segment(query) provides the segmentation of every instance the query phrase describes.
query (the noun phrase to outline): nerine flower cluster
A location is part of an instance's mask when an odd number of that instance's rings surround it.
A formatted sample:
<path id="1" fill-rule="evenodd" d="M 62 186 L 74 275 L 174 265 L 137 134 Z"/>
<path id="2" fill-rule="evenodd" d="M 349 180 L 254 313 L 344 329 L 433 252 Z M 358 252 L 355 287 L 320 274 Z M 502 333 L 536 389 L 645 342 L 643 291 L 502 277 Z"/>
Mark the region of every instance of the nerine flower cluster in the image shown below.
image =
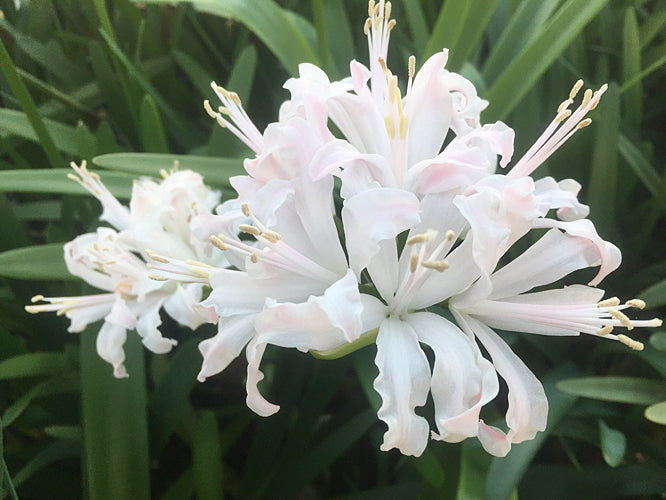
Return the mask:
<path id="1" fill-rule="evenodd" d="M 476 436 L 487 451 L 499 457 L 546 427 L 548 403 L 541 383 L 493 329 L 548 335 L 594 334 L 641 350 L 642 344 L 623 333 L 636 327 L 657 327 L 661 320 L 632 320 L 622 311 L 645 307 L 641 300 L 604 299 L 598 284 L 621 263 L 620 251 L 597 234 L 586 207 L 577 200 L 580 185 L 572 179 L 534 178 L 536 169 L 576 132 L 590 123 L 586 115 L 596 107 L 606 87 L 581 93 L 583 82 L 578 81 L 550 124 L 525 155 L 511 166 L 514 132 L 504 123 L 481 124 L 480 113 L 487 105 L 467 79 L 446 70 L 447 50 L 432 55 L 416 73 L 416 61 L 411 57 L 404 93 L 386 63 L 391 28 L 390 2 L 371 2 L 364 29 L 368 39 L 370 67 L 352 60 L 349 78 L 333 83 L 316 65 L 301 64 L 299 74 L 284 85 L 292 97 L 281 106 L 279 120 L 260 132 L 245 112 L 236 94 L 211 84 L 222 105 L 215 108 L 206 100 L 205 110 L 255 152 L 243 162 L 247 174 L 229 179 L 238 197 L 220 204 L 220 194 L 207 188 L 198 174 L 190 171 L 162 172 L 163 180 L 136 180 L 128 208 L 117 201 L 84 163 L 73 177 L 98 198 L 103 207 L 102 219 L 110 224 L 65 245 L 67 269 L 104 293 L 82 297 L 34 297 L 28 312 L 57 311 L 71 319 L 70 331 L 77 332 L 93 321 L 104 320 L 97 337 L 98 355 L 113 365 L 115 377 L 125 376 L 123 345 L 128 331 L 135 329 L 151 352 L 167 353 L 176 343 L 159 332 L 161 308 L 179 323 L 193 329 L 203 323 L 217 323 L 219 332 L 199 345 L 203 360 L 198 378 L 201 382 L 223 370 L 244 351 L 247 358 L 247 405 L 262 417 L 278 412 L 279 406 L 264 399 L 259 389 L 261 359 L 268 344 L 326 355 L 375 338 L 377 376 L 373 385 L 383 401 L 377 415 L 387 426 L 381 450 L 396 448 L 406 455 L 421 455 L 430 437 L 452 443 Z M 480 419 L 480 409 L 498 395 L 500 376 L 508 387 L 508 409 L 502 430 Z M 593 266 L 598 272 L 589 284 L 543 289 L 573 272 Z M 511 261 L 506 254 L 516 242 L 538 228 L 544 235 Z M 416 411 L 431 394 L 434 401 L 436 430 Z M 434 306 L 450 310 L 455 323 L 430 310 Z M 435 354 L 429 363 L 423 344 Z"/>

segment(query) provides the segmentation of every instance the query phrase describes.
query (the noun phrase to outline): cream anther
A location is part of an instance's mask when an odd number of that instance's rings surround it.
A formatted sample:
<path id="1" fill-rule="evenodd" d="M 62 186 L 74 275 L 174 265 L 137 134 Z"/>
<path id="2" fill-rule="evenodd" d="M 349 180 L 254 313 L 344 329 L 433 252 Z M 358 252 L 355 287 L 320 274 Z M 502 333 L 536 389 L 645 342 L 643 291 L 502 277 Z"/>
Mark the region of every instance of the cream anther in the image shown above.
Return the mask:
<path id="1" fill-rule="evenodd" d="M 208 114 L 211 118 L 217 118 L 217 116 L 215 112 L 212 108 L 210 104 L 209 100 L 205 99 L 203 103 L 204 107 L 204 108 Z"/>
<path id="2" fill-rule="evenodd" d="M 148 256 L 153 260 L 157 262 L 164 263 L 170 263 L 170 262 L 167 258 L 160 255 L 149 249 L 144 250 Z"/>
<path id="3" fill-rule="evenodd" d="M 410 257 L 410 272 L 414 273 L 416 270 L 418 265 L 419 259 L 418 255 L 413 253 Z"/>
<path id="4" fill-rule="evenodd" d="M 197 277 L 206 278 L 206 279 L 210 277 L 210 273 L 201 269 L 194 267 L 190 267 L 187 269 L 191 272 L 190 273 Z"/>
<path id="5" fill-rule="evenodd" d="M 423 243 L 428 241 L 429 237 L 427 234 L 417 234 L 407 239 L 406 244 L 411 246 L 419 243 Z"/>
<path id="6" fill-rule="evenodd" d="M 589 103 L 593 96 L 593 93 L 591 89 L 586 89 L 585 93 L 584 94 L 582 102 L 581 107 L 585 108 Z"/>
<path id="7" fill-rule="evenodd" d="M 393 116 L 385 116 L 385 127 L 388 134 L 391 140 L 395 139 L 396 133 L 395 126 L 395 122 Z"/>
<path id="8" fill-rule="evenodd" d="M 375 3 L 375 1 L 373 0 L 369 0 L 368 5 L 368 16 L 371 17 L 374 15 Z"/>
<path id="9" fill-rule="evenodd" d="M 269 230 L 262 232 L 261 236 L 265 239 L 272 243 L 277 243 L 280 239 L 281 241 L 281 236 L 279 233 Z"/>
<path id="10" fill-rule="evenodd" d="M 408 62 L 408 76 L 409 78 L 413 78 L 415 74 L 415 55 L 414 57 L 413 55 L 409 57 Z"/>
<path id="11" fill-rule="evenodd" d="M 613 329 L 613 326 L 611 325 L 605 325 L 600 329 L 596 331 L 596 334 L 600 336 L 605 336 L 611 333 Z"/>
<path id="12" fill-rule="evenodd" d="M 592 123 L 592 120 L 589 118 L 587 118 L 578 123 L 577 128 L 580 129 L 586 127 Z"/>
<path id="13" fill-rule="evenodd" d="M 447 241 L 452 241 L 455 237 L 455 233 L 453 230 L 449 230 L 445 233 L 445 237 Z"/>
<path id="14" fill-rule="evenodd" d="M 34 296 L 29 300 L 33 303 L 44 300 L 44 296 L 40 294 Z"/>
<path id="15" fill-rule="evenodd" d="M 640 342 L 636 341 L 625 335 L 620 334 L 617 337 L 618 340 L 629 347 L 634 350 L 641 351 L 644 349 L 644 345 Z"/>
<path id="16" fill-rule="evenodd" d="M 384 12 L 384 18 L 388 19 L 390 18 L 391 10 L 392 6 L 390 1 L 389 1 L 385 3 Z"/>
<path id="17" fill-rule="evenodd" d="M 598 308 L 599 307 L 613 307 L 617 306 L 622 302 L 616 297 L 610 297 L 612 298 L 605 299 L 597 303 Z"/>
<path id="18" fill-rule="evenodd" d="M 67 176 L 69 179 L 79 183 L 82 182 L 80 178 L 74 174 L 70 173 L 68 173 Z"/>
<path id="19" fill-rule="evenodd" d="M 228 116 L 233 116 L 230 110 L 227 108 L 223 106 L 219 106 L 218 108 L 218 112 L 221 114 Z"/>
<path id="20" fill-rule="evenodd" d="M 156 281 L 167 281 L 170 279 L 167 277 L 162 275 L 156 274 L 151 274 L 147 277 L 149 277 L 149 279 Z"/>
<path id="21" fill-rule="evenodd" d="M 374 17 L 379 15 L 379 11 L 380 11 L 381 4 L 376 4 L 374 7 L 371 17 Z"/>
<path id="22" fill-rule="evenodd" d="M 250 259 L 252 263 L 257 263 L 259 259 L 258 255 L 257 253 L 253 253 L 250 255 Z"/>
<path id="23" fill-rule="evenodd" d="M 584 83 L 582 79 L 579 79 L 574 85 L 571 90 L 569 96 L 569 98 L 573 100 L 582 87 Z"/>
<path id="24" fill-rule="evenodd" d="M 374 23 L 373 28 L 374 30 L 378 30 L 380 23 L 381 25 L 382 19 L 381 17 L 376 17 Z"/>
<path id="25" fill-rule="evenodd" d="M 164 178 L 162 179 L 167 179 L 169 177 L 169 173 L 164 169 L 160 169 L 159 174 Z"/>
<path id="26" fill-rule="evenodd" d="M 391 31 L 395 26 L 397 23 L 395 19 L 391 19 L 388 24 L 387 29 L 387 31 Z"/>
<path id="27" fill-rule="evenodd" d="M 384 58 L 380 56 L 379 58 L 378 56 L 378 62 L 383 71 L 387 72 L 388 70 L 385 59 Z"/>
<path id="28" fill-rule="evenodd" d="M 220 238 L 214 235 L 209 236 L 209 240 L 214 246 L 223 251 L 227 251 L 229 248 Z"/>
<path id="29" fill-rule="evenodd" d="M 631 324 L 631 320 L 624 314 L 620 311 L 612 309 L 609 309 L 608 312 L 610 316 L 617 320 L 625 327 L 629 330 L 633 329 L 633 326 Z"/>
<path id="30" fill-rule="evenodd" d="M 643 309 L 646 307 L 646 303 L 643 300 L 639 299 L 630 299 L 632 300 L 628 300 L 625 304 L 629 306 L 634 308 Z"/>
<path id="31" fill-rule="evenodd" d="M 372 22 L 371 18 L 367 18 L 364 25 L 363 30 L 365 35 L 367 36 L 369 33 L 369 32 Z"/>
<path id="32" fill-rule="evenodd" d="M 570 98 L 564 101 L 558 106 L 557 111 L 558 114 L 563 110 L 567 108 L 572 102 L 573 104 L 573 100 L 574 99 Z"/>
<path id="33" fill-rule="evenodd" d="M 560 123 L 566 119 L 572 114 L 571 110 L 567 109 L 562 110 L 564 111 L 559 112 L 554 121 L 557 123 Z"/>
<path id="34" fill-rule="evenodd" d="M 405 140 L 407 136 L 408 128 L 408 116 L 405 114 L 401 114 L 400 117 L 399 128 L 400 134 L 400 138 L 401 140 Z"/>
<path id="35" fill-rule="evenodd" d="M 207 268 L 211 268 L 214 267 L 210 265 L 196 260 L 189 259 L 184 262 L 188 265 L 193 266 L 195 266 Z"/>
<path id="36" fill-rule="evenodd" d="M 227 127 L 223 120 L 218 116 L 216 115 L 215 117 L 218 124 L 219 125 L 223 128 L 225 128 Z"/>
<path id="37" fill-rule="evenodd" d="M 241 206 L 242 213 L 246 216 L 250 217 L 250 212 L 249 205 L 247 202 L 243 202 Z"/>
<path id="38" fill-rule="evenodd" d="M 244 233 L 249 234 L 251 234 L 255 236 L 259 236 L 261 233 L 260 229 L 254 226 L 245 224 L 241 224 L 240 226 L 239 224 L 239 230 Z"/>
<path id="39" fill-rule="evenodd" d="M 439 272 L 443 272 L 445 270 L 449 268 L 449 264 L 446 260 L 443 260 L 439 261 L 425 261 L 421 262 L 422 266 L 429 269 L 433 269 Z"/>

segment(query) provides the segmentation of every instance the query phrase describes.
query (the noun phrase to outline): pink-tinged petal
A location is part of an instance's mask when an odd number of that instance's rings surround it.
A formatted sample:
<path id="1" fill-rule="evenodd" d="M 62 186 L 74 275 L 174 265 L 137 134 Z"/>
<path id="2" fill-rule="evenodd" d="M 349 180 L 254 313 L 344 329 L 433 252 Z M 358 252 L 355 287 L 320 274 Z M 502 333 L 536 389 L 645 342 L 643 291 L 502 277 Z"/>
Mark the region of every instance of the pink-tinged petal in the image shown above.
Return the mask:
<path id="1" fill-rule="evenodd" d="M 419 201 L 413 193 L 402 190 L 390 188 L 377 188 L 360 193 L 347 200 L 342 210 L 342 217 L 345 228 L 346 242 L 349 255 L 350 266 L 358 276 L 361 272 L 380 251 L 379 243 L 384 240 L 395 238 L 398 234 L 419 222 Z M 397 258 L 395 264 L 397 274 Z"/>
<path id="2" fill-rule="evenodd" d="M 239 200 L 250 204 L 250 210 L 268 227 L 274 227 L 277 222 L 275 214 L 278 209 L 289 199 L 294 195 L 294 188 L 291 182 L 287 180 L 277 179 L 272 179 L 264 183 L 260 183 L 248 176 L 237 176 L 230 179 L 232 186 L 239 194 Z M 223 212 L 218 210 L 218 214 L 222 214 L 227 215 L 226 210 Z M 234 210 L 236 205 L 229 205 L 229 209 Z M 227 202 L 221 206 L 227 208 Z M 239 223 L 246 223 L 242 221 Z"/>
<path id="3" fill-rule="evenodd" d="M 254 328 L 253 324 L 254 314 L 243 314 L 235 316 L 221 318 L 218 327 L 218 333 L 213 337 L 202 341 L 198 346 L 203 358 L 202 366 L 197 378 L 202 383 L 206 378 L 221 372 L 235 359 L 250 340 L 254 334 Z"/>
<path id="4" fill-rule="evenodd" d="M 417 333 L 420 342 L 427 344 L 435 353 L 435 360 L 430 389 L 432 394 L 435 406 L 435 417 L 439 435 L 433 433 L 434 438 L 450 442 L 458 442 L 477 435 L 480 409 L 497 395 L 499 384 L 495 370 L 492 364 L 482 356 L 476 344 L 453 324 L 440 316 L 426 312 L 410 314 L 405 319 Z"/>
<path id="5" fill-rule="evenodd" d="M 81 278 L 93 287 L 107 291 L 112 291 L 116 284 L 116 280 L 106 274 L 99 272 L 94 264 L 92 264 L 90 254 L 86 249 L 91 247 L 99 241 L 100 237 L 100 231 L 96 233 L 89 233 L 81 235 L 64 245 L 64 258 L 68 271 L 72 274 Z M 109 230 L 114 236 L 116 231 Z"/>
<path id="6" fill-rule="evenodd" d="M 369 89 L 367 89 L 367 83 L 371 76 L 370 70 L 364 65 L 353 59 L 350 63 L 350 72 L 352 80 L 355 93 L 360 95 L 364 91 L 369 93 Z"/>
<path id="7" fill-rule="evenodd" d="M 435 157 L 439 152 L 449 131 L 451 121 L 455 112 L 450 87 L 446 85 L 448 72 L 444 69 L 448 56 L 448 49 L 431 56 L 423 65 L 414 78 L 412 88 L 407 100 L 406 113 L 409 119 L 408 140 L 408 164 L 413 165 L 423 160 Z"/>
<path id="8" fill-rule="evenodd" d="M 493 289 L 488 299 L 501 299 L 518 295 L 537 287 L 553 283 L 575 271 L 596 265 L 599 260 L 599 254 L 596 247 L 584 238 L 572 236 L 553 228 L 515 259 L 491 275 L 491 280 Z"/>
<path id="9" fill-rule="evenodd" d="M 334 139 L 321 147 L 312 158 L 309 169 L 311 177 L 316 180 L 332 174 L 343 176 L 343 191 L 355 194 L 362 189 L 344 184 L 349 184 L 348 178 L 351 174 L 352 179 L 367 177 L 369 179 L 362 185 L 366 185 L 373 181 L 377 181 L 383 187 L 397 187 L 393 171 L 387 159 L 379 155 L 373 154 L 362 154 L 348 142 L 340 139 Z M 343 194 L 343 198 L 348 198 L 350 194 Z M 363 175 L 359 175 L 358 170 L 362 170 Z M 344 169 L 342 174 L 340 169 Z"/>
<path id="10" fill-rule="evenodd" d="M 478 320 L 453 310 L 455 316 L 462 328 L 477 337 L 488 352 L 498 373 L 504 378 L 508 387 L 508 408 L 506 416 L 506 421 L 509 428 L 506 438 L 509 443 L 517 443 L 534 438 L 537 432 L 544 431 L 547 425 L 548 403 L 542 384 L 522 361 L 494 331 Z M 498 448 L 503 451 L 502 447 L 493 444 L 490 449 L 486 448 L 490 453 L 497 452 Z M 484 448 L 488 443 L 484 436 L 479 435 Z"/>
<path id="11" fill-rule="evenodd" d="M 465 196 L 458 196 L 453 202 L 470 224 L 474 239 L 473 254 L 477 263 L 485 273 L 490 274 L 509 247 L 529 230 L 533 219 L 538 216 L 535 199 L 533 195 L 534 185 L 531 178 L 525 177 L 514 180 L 498 175 L 494 175 L 485 178 L 474 186 L 476 193 Z"/>
<path id="12" fill-rule="evenodd" d="M 492 124 L 486 124 L 479 128 L 474 128 L 470 130 L 463 135 L 460 135 L 453 141 L 458 140 L 463 142 L 470 147 L 475 147 L 482 151 L 494 169 L 497 163 L 496 156 L 500 156 L 500 166 L 505 167 L 510 161 L 513 155 L 515 134 L 513 130 L 502 122 L 499 121 Z"/>
<path id="13" fill-rule="evenodd" d="M 605 277 L 619 267 L 621 260 L 621 252 L 616 246 L 609 242 L 603 240 L 597 233 L 593 223 L 586 219 L 582 219 L 568 222 L 549 219 L 538 219 L 534 221 L 534 227 L 547 228 L 555 227 L 563 230 L 570 235 L 582 238 L 588 241 L 589 245 L 596 249 L 598 253 L 600 266 L 598 273 L 588 284 L 594 286 L 601 282 Z"/>
<path id="14" fill-rule="evenodd" d="M 105 317 L 110 313 L 115 301 L 115 294 L 110 293 L 91 296 L 74 297 L 70 298 L 79 302 L 76 306 L 67 309 L 65 315 L 71 322 L 68 331 L 74 333 L 83 331 L 87 325 L 95 322 Z"/>
<path id="15" fill-rule="evenodd" d="M 202 296 L 203 285 L 197 284 L 188 284 L 186 285 L 179 285 L 176 291 L 170 295 L 164 304 L 164 308 L 167 313 L 180 324 L 194 330 L 204 323 L 217 323 L 218 319 L 217 315 L 212 307 L 202 307 L 200 304 Z"/>
<path id="16" fill-rule="evenodd" d="M 137 313 L 136 329 L 138 334 L 142 337 L 142 343 L 151 351 L 158 354 L 163 354 L 171 351 L 174 345 L 177 345 L 177 341 L 173 339 L 164 338 L 158 328 L 162 323 L 160 317 L 159 310 L 162 304 L 160 300 L 150 305 L 144 303 L 140 305 L 140 309 Z"/>
<path id="17" fill-rule="evenodd" d="M 534 193 L 544 214 L 551 209 L 557 209 L 557 215 L 560 220 L 571 221 L 587 217 L 589 213 L 589 206 L 579 203 L 577 195 L 581 188 L 581 185 L 573 179 L 567 179 L 557 182 L 551 177 L 546 177 L 536 181 Z"/>
<path id="18" fill-rule="evenodd" d="M 441 153 L 434 158 L 424 160 L 411 167 L 408 171 L 405 181 L 408 190 L 420 194 L 436 193 L 454 191 L 457 195 L 463 190 L 491 173 L 491 165 L 481 150 L 477 148 L 470 148 L 457 138 Z"/>
<path id="19" fill-rule="evenodd" d="M 257 313 L 263 309 L 266 299 L 270 298 L 280 302 L 299 302 L 305 300 L 311 295 L 319 295 L 326 289 L 327 284 L 315 281 L 308 277 L 296 275 L 288 272 L 275 271 L 270 277 L 263 278 L 250 276 L 246 273 L 230 270 L 221 269 L 211 272 L 210 283 L 213 289 L 207 299 L 202 302 L 203 307 L 214 307 L 219 316 L 231 316 L 240 314 Z"/>
<path id="20" fill-rule="evenodd" d="M 431 381 L 430 369 L 427 358 L 419 345 L 417 335 L 411 325 L 391 316 L 381 324 L 376 342 L 377 346 L 377 353 L 375 361 L 380 373 L 372 385 L 382 398 L 382 403 L 377 416 L 388 425 L 381 448 L 383 452 L 397 447 L 404 455 L 421 456 L 426 446 L 429 435 L 429 427 L 425 418 L 415 414 L 415 407 L 425 405 Z"/>
<path id="21" fill-rule="evenodd" d="M 105 321 L 97 336 L 96 343 L 97 351 L 100 357 L 114 366 L 114 376 L 118 378 L 128 377 L 127 373 L 123 364 L 125 357 L 123 346 L 126 340 L 126 333 L 127 329 L 133 329 L 136 323 L 136 318 L 126 304 L 121 298 L 117 297 L 110 313 L 105 317 Z"/>
<path id="22" fill-rule="evenodd" d="M 487 425 L 482 419 L 479 423 L 478 438 L 484 449 L 493 456 L 499 457 L 503 457 L 507 455 L 511 448 L 511 442 L 507 437 L 506 433 L 496 427 Z"/>
<path id="23" fill-rule="evenodd" d="M 361 318 L 362 322 L 361 332 L 365 333 L 378 328 L 387 316 L 387 306 L 379 299 L 373 296 L 365 294 L 360 294 L 360 298 L 362 305 L 362 314 Z"/>
<path id="24" fill-rule="evenodd" d="M 361 335 L 363 305 L 361 301 L 355 276 L 350 269 L 345 276 L 330 286 L 322 296 L 311 296 L 305 303 L 268 303 L 266 308 L 256 316 L 254 323 L 256 334 L 246 351 L 248 360 L 247 399 L 248 406 L 260 415 L 266 416 L 277 411 L 280 407 L 265 401 L 255 384 L 264 378 L 259 369 L 266 344 L 289 348 L 295 348 L 303 352 L 310 350 L 325 351 L 334 349 L 357 339 Z"/>

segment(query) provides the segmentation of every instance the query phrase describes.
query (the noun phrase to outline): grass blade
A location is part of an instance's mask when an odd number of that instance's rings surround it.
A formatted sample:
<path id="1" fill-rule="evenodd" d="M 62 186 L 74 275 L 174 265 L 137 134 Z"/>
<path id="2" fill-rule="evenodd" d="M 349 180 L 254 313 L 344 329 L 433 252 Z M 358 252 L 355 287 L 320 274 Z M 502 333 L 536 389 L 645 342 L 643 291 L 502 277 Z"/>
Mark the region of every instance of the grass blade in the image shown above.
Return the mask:
<path id="1" fill-rule="evenodd" d="M 525 95 L 552 64 L 564 51 L 573 40 L 601 10 L 609 0 L 570 0 L 561 7 L 543 30 L 511 62 L 490 88 L 485 97 L 491 103 L 483 118 L 488 121 L 505 119 L 515 108 Z"/>
<path id="2" fill-rule="evenodd" d="M 556 386 L 559 390 L 568 394 L 600 400 L 641 405 L 648 405 L 666 399 L 666 382 L 633 377 L 589 377 L 573 378 L 560 381 Z"/>
<path id="3" fill-rule="evenodd" d="M 71 169 L 17 169 L 13 170 L 0 171 L 0 192 L 20 192 L 82 195 L 88 193 L 79 184 L 67 178 L 67 174 L 72 173 Z M 135 176 L 121 172 L 105 172 L 103 180 L 104 184 L 117 198 L 129 198 Z"/>

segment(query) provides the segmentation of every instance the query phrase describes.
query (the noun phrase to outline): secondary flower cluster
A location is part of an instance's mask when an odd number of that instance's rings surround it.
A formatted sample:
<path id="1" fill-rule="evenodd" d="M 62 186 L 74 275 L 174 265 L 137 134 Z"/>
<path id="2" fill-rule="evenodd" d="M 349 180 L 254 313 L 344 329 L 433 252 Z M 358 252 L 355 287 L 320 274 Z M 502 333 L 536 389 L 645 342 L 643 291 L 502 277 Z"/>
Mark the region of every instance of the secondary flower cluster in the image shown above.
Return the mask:
<path id="1" fill-rule="evenodd" d="M 383 399 L 377 415 L 388 426 L 381 449 L 419 456 L 430 437 L 452 443 L 476 436 L 488 452 L 503 457 L 514 443 L 531 439 L 546 426 L 547 402 L 541 383 L 492 328 L 547 335 L 591 334 L 619 341 L 637 350 L 643 345 L 613 329 L 661 325 L 659 320 L 630 320 L 622 310 L 645 307 L 641 300 L 602 299 L 604 291 L 594 287 L 620 264 L 620 251 L 597 234 L 586 207 L 576 200 L 580 186 L 575 180 L 533 179 L 533 171 L 578 130 L 591 123 L 586 115 L 596 107 L 605 89 L 587 90 L 575 105 L 582 83 L 578 81 L 536 144 L 504 174 L 495 171 L 510 164 L 514 132 L 502 122 L 481 125 L 480 114 L 487 104 L 467 79 L 446 70 L 447 50 L 434 55 L 416 73 L 415 59 L 410 57 L 405 96 L 386 64 L 389 36 L 396 21 L 390 19 L 390 3 L 370 1 L 366 26 L 371 66 L 351 61 L 349 79 L 331 83 L 324 72 L 311 64 L 300 65 L 300 76 L 285 82 L 292 98 L 281 107 L 279 120 L 260 132 L 246 114 L 237 95 L 212 84 L 222 106 L 216 109 L 206 100 L 206 111 L 256 153 L 243 163 L 247 174 L 230 180 L 239 197 L 218 205 L 218 195 L 205 187 L 197 174 L 187 171 L 164 173 L 160 184 L 146 179 L 136 181 L 129 209 L 121 205 L 84 166 L 76 167 L 77 179 L 102 202 L 104 219 L 118 229 L 100 228 L 65 245 L 65 257 L 70 271 L 108 294 L 72 298 L 34 298 L 48 304 L 28 306 L 30 312 L 57 310 L 72 319 L 71 331 L 80 331 L 87 323 L 105 318 L 98 337 L 98 353 L 114 366 L 116 376 L 124 376 L 122 347 L 127 329 L 135 328 L 153 352 L 168 352 L 174 343 L 158 334 L 160 307 L 181 324 L 194 328 L 202 322 L 217 322 L 219 333 L 199 344 L 203 359 L 199 381 L 220 372 L 245 349 L 247 360 L 247 405 L 265 417 L 280 409 L 259 394 L 260 363 L 267 345 L 311 351 L 325 357 L 375 339 L 378 375 L 373 386 Z M 499 374 L 509 387 L 505 431 L 489 425 L 480 418 L 480 410 L 499 393 Z M 589 267 L 599 267 L 590 284 L 542 290 L 571 273 Z M 542 236 L 511 261 L 507 251 L 536 228 Z M 424 405 L 429 393 L 434 401 L 436 433 L 414 409 Z M 456 323 L 429 309 L 448 308 Z M 435 356 L 431 365 L 420 344 L 428 345 Z M 483 357 L 479 342 L 491 358 Z"/>

